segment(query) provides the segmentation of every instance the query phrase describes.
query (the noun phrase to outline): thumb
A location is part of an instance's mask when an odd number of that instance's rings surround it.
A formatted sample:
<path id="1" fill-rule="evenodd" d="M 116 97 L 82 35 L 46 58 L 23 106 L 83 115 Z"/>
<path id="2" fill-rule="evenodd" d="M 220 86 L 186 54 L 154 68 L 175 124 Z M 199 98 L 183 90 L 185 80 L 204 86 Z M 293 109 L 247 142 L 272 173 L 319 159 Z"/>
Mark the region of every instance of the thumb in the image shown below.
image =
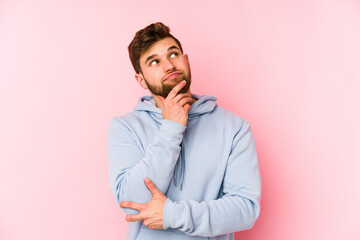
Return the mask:
<path id="1" fill-rule="evenodd" d="M 155 184 L 147 177 L 146 177 L 144 181 L 146 186 L 150 191 L 152 194 L 153 195 L 158 194 L 160 192 L 157 188 Z"/>

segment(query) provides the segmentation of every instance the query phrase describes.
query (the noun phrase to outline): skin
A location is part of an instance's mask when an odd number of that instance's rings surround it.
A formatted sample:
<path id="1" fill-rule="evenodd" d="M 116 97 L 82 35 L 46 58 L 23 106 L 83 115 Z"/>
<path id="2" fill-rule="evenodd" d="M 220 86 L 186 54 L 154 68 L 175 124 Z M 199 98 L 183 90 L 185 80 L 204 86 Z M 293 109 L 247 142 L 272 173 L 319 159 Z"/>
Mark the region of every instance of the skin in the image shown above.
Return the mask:
<path id="1" fill-rule="evenodd" d="M 156 103 L 156 106 L 162 110 L 162 115 L 163 119 L 174 121 L 185 126 L 187 125 L 188 117 L 188 113 L 192 104 L 197 100 L 192 98 L 190 90 L 191 78 L 190 63 L 187 55 L 182 54 L 179 47 L 172 38 L 165 38 L 153 44 L 140 58 L 140 65 L 142 72 L 135 74 L 135 78 L 142 88 L 149 89 Z M 125 219 L 129 222 L 140 221 L 146 226 L 151 229 L 163 229 L 163 210 L 167 197 L 161 191 L 157 189 L 155 185 L 149 178 L 145 178 L 144 182 L 152 195 L 152 199 L 147 203 L 142 204 L 129 201 L 124 201 L 120 203 L 120 207 L 138 210 L 140 214 L 127 215 Z"/>
<path id="2" fill-rule="evenodd" d="M 144 179 L 145 184 L 152 194 L 152 198 L 149 202 L 144 204 L 133 202 L 128 201 L 124 201 L 120 203 L 120 207 L 129 208 L 134 209 L 139 211 L 139 214 L 127 215 L 125 220 L 129 222 L 141 221 L 146 226 L 151 229 L 163 229 L 163 211 L 165 203 L 167 198 L 161 191 L 157 189 L 155 185 L 148 177 Z"/>
<path id="3" fill-rule="evenodd" d="M 152 45 L 140 58 L 140 65 L 142 72 L 135 74 L 135 78 L 142 88 L 149 89 L 157 105 L 162 111 L 163 119 L 174 121 L 186 126 L 188 117 L 188 112 L 191 106 L 196 100 L 192 98 L 190 90 L 191 76 L 189 59 L 187 54 L 183 55 L 180 50 L 180 48 L 172 38 L 165 38 Z M 180 82 L 185 79 L 186 84 Z M 171 78 L 173 73 L 175 76 Z M 184 84 L 181 86 L 178 84 Z"/>

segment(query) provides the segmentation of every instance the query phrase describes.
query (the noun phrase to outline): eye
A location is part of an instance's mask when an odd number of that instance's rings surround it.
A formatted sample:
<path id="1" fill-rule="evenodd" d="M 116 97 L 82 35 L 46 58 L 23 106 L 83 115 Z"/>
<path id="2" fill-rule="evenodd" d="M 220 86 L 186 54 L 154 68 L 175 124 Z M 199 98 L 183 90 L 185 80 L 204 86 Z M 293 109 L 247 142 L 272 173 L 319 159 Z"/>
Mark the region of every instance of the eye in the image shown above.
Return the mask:
<path id="1" fill-rule="evenodd" d="M 158 60 L 154 60 L 152 61 L 151 61 L 150 65 L 152 66 L 158 64 L 160 62 Z"/>
<path id="2" fill-rule="evenodd" d="M 174 52 L 170 54 L 171 59 L 172 58 L 175 57 L 179 55 L 177 52 Z"/>

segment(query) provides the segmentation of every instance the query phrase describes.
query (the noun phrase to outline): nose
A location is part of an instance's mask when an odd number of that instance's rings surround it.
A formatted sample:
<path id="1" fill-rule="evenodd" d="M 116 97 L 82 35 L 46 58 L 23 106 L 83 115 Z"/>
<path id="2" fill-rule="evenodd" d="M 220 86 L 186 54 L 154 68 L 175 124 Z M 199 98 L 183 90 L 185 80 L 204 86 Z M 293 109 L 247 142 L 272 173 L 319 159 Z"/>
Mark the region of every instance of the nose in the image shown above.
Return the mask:
<path id="1" fill-rule="evenodd" d="M 164 72 L 166 72 L 174 70 L 175 66 L 169 59 L 165 59 L 163 62 L 163 68 Z"/>

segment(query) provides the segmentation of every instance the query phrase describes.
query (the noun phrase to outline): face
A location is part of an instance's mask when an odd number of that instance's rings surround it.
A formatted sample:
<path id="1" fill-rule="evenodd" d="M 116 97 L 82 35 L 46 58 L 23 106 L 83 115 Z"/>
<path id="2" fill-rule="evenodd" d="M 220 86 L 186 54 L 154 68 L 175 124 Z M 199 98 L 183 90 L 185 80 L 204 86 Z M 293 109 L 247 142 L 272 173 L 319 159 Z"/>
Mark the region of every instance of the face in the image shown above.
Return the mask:
<path id="1" fill-rule="evenodd" d="M 187 80 L 187 83 L 180 93 L 184 93 L 188 91 L 191 83 L 191 73 L 187 54 L 183 55 L 179 47 L 173 39 L 169 37 L 158 41 L 154 44 L 144 53 L 140 56 L 140 66 L 143 72 L 135 75 L 137 80 L 144 89 L 149 89 L 152 94 L 159 95 L 166 98 L 168 94 L 176 84 L 183 80 Z"/>

